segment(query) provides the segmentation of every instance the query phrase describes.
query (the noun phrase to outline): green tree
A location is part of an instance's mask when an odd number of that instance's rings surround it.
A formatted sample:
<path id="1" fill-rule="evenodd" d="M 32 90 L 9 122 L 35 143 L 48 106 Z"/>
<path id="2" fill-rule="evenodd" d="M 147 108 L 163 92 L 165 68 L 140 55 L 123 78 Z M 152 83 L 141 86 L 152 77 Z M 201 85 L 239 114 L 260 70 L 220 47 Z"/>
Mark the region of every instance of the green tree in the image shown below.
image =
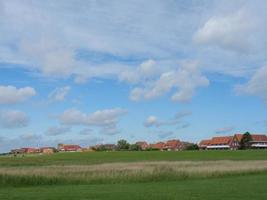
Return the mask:
<path id="1" fill-rule="evenodd" d="M 250 143 L 252 140 L 251 134 L 248 132 L 247 132 L 243 134 L 240 144 L 240 149 L 249 149 L 250 147 Z"/>
<path id="2" fill-rule="evenodd" d="M 135 144 L 131 144 L 129 149 L 132 151 L 141 151 L 142 150 L 140 145 Z"/>
<path id="3" fill-rule="evenodd" d="M 119 140 L 117 143 L 117 149 L 120 150 L 129 150 L 130 145 L 127 141 L 122 139 L 123 140 Z"/>
<path id="4" fill-rule="evenodd" d="M 197 144 L 192 144 L 188 146 L 187 145 L 186 150 L 199 150 L 199 148 Z"/>

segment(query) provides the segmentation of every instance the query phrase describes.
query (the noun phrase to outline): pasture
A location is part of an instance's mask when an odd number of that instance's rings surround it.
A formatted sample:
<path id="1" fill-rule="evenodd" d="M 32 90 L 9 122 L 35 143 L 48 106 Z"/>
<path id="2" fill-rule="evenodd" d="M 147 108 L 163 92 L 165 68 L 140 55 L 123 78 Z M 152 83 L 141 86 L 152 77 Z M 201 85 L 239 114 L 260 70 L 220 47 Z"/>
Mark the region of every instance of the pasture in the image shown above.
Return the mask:
<path id="1" fill-rule="evenodd" d="M 0 157 L 0 199 L 74 199 L 181 199 L 267 199 L 267 151 L 258 150 L 260 151 L 199 151 L 165 152 L 152 151 L 144 152 L 99 152 L 77 153 L 60 153 L 52 155 L 24 156 L 25 157 Z"/>

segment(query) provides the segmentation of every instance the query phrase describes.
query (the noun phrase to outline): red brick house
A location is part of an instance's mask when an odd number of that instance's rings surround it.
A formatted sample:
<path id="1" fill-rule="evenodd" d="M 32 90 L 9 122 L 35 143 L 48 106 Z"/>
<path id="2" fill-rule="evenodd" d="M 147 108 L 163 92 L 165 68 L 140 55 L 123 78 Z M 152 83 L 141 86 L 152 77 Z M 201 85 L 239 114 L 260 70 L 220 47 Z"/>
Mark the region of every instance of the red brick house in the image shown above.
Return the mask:
<path id="1" fill-rule="evenodd" d="M 26 153 L 27 154 L 36 153 L 40 153 L 40 149 L 36 148 L 32 148 L 26 147 L 28 148 L 21 148 L 22 152 Z"/>
<path id="2" fill-rule="evenodd" d="M 159 143 L 151 144 L 150 143 L 150 148 L 154 149 L 163 150 L 165 143 L 163 142 L 157 142 Z"/>
<path id="3" fill-rule="evenodd" d="M 70 152 L 81 152 L 82 150 L 82 149 L 79 145 L 65 144 L 60 144 L 58 145 L 58 149 L 59 151 Z"/>
<path id="4" fill-rule="evenodd" d="M 232 149 L 230 150 L 236 149 L 238 148 L 238 144 L 239 144 L 236 137 L 234 136 L 222 136 L 220 137 L 214 137 L 209 141 L 211 142 L 207 145 L 206 149 L 218 149 L 216 150 L 223 149 Z"/>
<path id="5" fill-rule="evenodd" d="M 252 137 L 252 141 L 250 143 L 251 148 L 267 148 L 267 136 L 262 134 L 252 134 L 251 137 Z"/>
<path id="6" fill-rule="evenodd" d="M 211 143 L 211 140 L 203 140 L 198 144 L 200 145 L 198 145 L 200 150 L 206 150 L 208 145 Z"/>
<path id="7" fill-rule="evenodd" d="M 181 141 L 179 140 L 168 140 L 164 145 L 163 149 L 169 151 L 175 151 L 182 150 L 182 146 L 183 146 Z"/>

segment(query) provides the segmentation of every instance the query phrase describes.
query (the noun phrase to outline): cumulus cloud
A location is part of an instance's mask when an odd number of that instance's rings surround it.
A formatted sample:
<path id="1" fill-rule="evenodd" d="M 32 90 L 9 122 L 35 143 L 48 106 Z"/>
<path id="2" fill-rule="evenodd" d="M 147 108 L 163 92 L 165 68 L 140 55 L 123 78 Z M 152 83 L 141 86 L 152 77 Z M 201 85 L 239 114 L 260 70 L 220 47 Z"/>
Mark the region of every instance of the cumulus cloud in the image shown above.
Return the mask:
<path id="1" fill-rule="evenodd" d="M 29 122 L 29 118 L 28 117 L 24 112 L 16 110 L 11 110 L 7 111 L 1 111 L 0 114 L 0 127 L 5 128 L 11 129 L 16 128 L 20 128 L 28 126 Z"/>
<path id="2" fill-rule="evenodd" d="M 115 108 L 113 109 L 99 110 L 92 113 L 84 113 L 78 110 L 74 109 L 70 109 L 65 111 L 60 115 L 58 117 L 59 121 L 63 124 L 72 125 L 86 125 L 91 126 L 89 125 L 96 126 L 103 126 L 112 124 L 117 123 L 119 117 L 126 114 L 127 110 L 119 108 Z"/>
<path id="3" fill-rule="evenodd" d="M 36 95 L 36 91 L 31 87 L 15 88 L 17 87 L 11 86 L 1 86 L 0 84 L 0 104 L 13 104 L 24 101 L 30 98 L 31 97 Z"/>
<path id="4" fill-rule="evenodd" d="M 234 130 L 235 128 L 231 126 L 232 127 L 222 127 L 215 130 L 215 131 L 217 134 L 221 134 L 228 133 Z"/>
<path id="5" fill-rule="evenodd" d="M 51 126 L 53 127 L 49 127 L 45 133 L 46 135 L 50 136 L 54 136 L 61 135 L 67 133 L 71 131 L 71 127 L 65 126 Z"/>
<path id="6" fill-rule="evenodd" d="M 261 98 L 266 104 L 267 102 L 267 67 L 265 66 L 256 71 L 254 75 L 251 78 L 246 84 L 236 86 L 235 91 L 240 95 L 248 95 L 257 96 Z"/>
<path id="7" fill-rule="evenodd" d="M 145 120 L 144 125 L 146 127 L 156 127 L 167 126 L 171 126 L 176 125 L 181 123 L 183 118 L 192 114 L 191 112 L 187 111 L 181 111 L 183 112 L 178 112 L 174 117 L 168 120 L 160 120 L 155 116 L 150 116 Z M 184 128 L 186 128 L 185 126 Z"/>
<path id="8" fill-rule="evenodd" d="M 70 90 L 70 87 L 68 86 L 64 86 L 66 87 L 57 88 L 50 93 L 49 95 L 49 99 L 53 101 L 61 101 L 65 100 L 65 98 L 68 94 Z"/>
<path id="9" fill-rule="evenodd" d="M 239 52 L 246 52 L 250 50 L 252 44 L 250 44 L 251 35 L 252 35 L 255 28 L 255 20 L 252 20 L 252 16 L 250 16 L 244 9 L 240 9 L 242 10 L 226 15 L 212 17 L 198 30 L 194 36 L 194 41 L 199 44 L 205 44 L 212 45 L 229 50 L 233 50 Z"/>
<path id="10" fill-rule="evenodd" d="M 181 66 L 177 70 L 165 72 L 160 75 L 158 80 L 145 83 L 144 87 L 137 87 L 132 90 L 130 96 L 130 100 L 138 101 L 144 99 L 153 99 L 161 96 L 169 92 L 173 89 L 177 89 L 171 97 L 172 101 L 183 102 L 189 102 L 193 96 L 197 87 L 205 87 L 209 85 L 209 80 L 204 76 L 203 76 L 199 70 L 196 62 L 181 62 Z"/>
<path id="11" fill-rule="evenodd" d="M 99 128 L 99 133 L 107 135 L 114 135 L 120 133 L 120 129 L 117 126 L 120 117 L 121 117 L 127 113 L 127 110 L 119 108 L 113 108 L 115 109 L 111 109 L 99 110 L 92 113 L 84 113 L 76 109 L 70 109 L 65 111 L 57 117 L 61 124 L 68 125 L 77 125 L 90 126 Z M 81 134 L 87 134 L 91 132 L 91 129 L 86 129 L 81 132 Z"/>

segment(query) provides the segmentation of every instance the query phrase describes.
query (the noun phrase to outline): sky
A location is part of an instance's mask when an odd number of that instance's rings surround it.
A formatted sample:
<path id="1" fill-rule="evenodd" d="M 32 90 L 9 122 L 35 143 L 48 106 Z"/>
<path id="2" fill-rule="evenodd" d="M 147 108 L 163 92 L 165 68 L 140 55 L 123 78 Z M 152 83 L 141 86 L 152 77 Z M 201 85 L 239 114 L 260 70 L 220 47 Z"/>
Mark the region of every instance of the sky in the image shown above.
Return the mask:
<path id="1" fill-rule="evenodd" d="M 121 138 L 133 142 L 143 140 L 150 142 L 163 141 L 174 138 L 185 141 L 198 142 L 203 139 L 221 135 L 231 135 L 237 132 L 267 133 L 267 14 L 267 2 L 263 0 L 237 0 L 233 1 L 223 0 L 145 0 L 116 0 L 112 1 L 96 0 L 46 0 L 0 0 L 0 152 L 5 152 L 13 148 L 27 147 L 53 146 L 59 143 L 76 143 L 85 147 L 96 144 L 115 143 Z"/>

